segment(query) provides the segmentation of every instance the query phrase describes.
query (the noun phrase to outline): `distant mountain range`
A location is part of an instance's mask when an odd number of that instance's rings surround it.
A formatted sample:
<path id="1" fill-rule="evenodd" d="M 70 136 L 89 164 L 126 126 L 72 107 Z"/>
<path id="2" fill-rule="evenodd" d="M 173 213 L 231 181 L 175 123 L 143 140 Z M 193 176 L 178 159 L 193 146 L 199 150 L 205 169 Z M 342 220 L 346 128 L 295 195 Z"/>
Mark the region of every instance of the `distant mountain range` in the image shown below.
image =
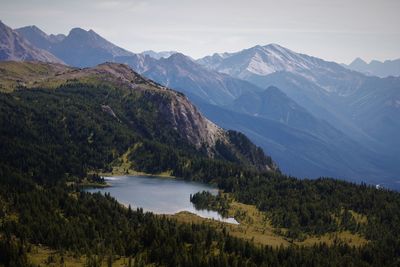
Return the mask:
<path id="1" fill-rule="evenodd" d="M 48 35 L 37 27 L 35 26 L 27 26 L 14 30 L 17 32 L 35 46 L 39 48 L 47 51 L 59 58 L 62 58 L 66 64 L 81 67 L 93 66 L 105 62 L 118 62 L 135 55 L 135 54 L 119 47 L 106 40 L 92 30 L 86 30 L 79 28 L 73 28 L 67 36 L 60 34 L 55 35 L 53 34 Z M 157 59 L 166 58 L 176 53 L 175 51 L 168 51 L 156 52 L 151 50 L 147 50 L 139 54 L 144 56 L 148 55 L 152 58 Z"/>
<path id="2" fill-rule="evenodd" d="M 400 141 L 397 137 L 400 132 L 400 122 L 398 115 L 400 108 L 400 79 L 369 77 L 361 73 L 349 70 L 338 64 L 295 52 L 275 44 L 263 46 L 257 46 L 234 53 L 221 53 L 195 60 L 176 52 L 157 53 L 150 51 L 138 54 L 133 53 L 114 45 L 94 32 L 76 28 L 67 35 L 48 35 L 34 26 L 29 26 L 15 30 L 30 43 L 53 54 L 68 65 L 80 67 L 90 67 L 106 61 L 124 63 L 143 75 L 159 83 L 185 93 L 201 110 L 210 119 L 225 128 L 242 131 L 274 158 L 284 172 L 302 177 L 332 176 L 374 183 L 392 183 L 400 169 L 396 155 L 400 152 Z"/>
<path id="3" fill-rule="evenodd" d="M 376 76 L 384 78 L 390 76 L 400 76 L 400 59 L 392 60 L 386 60 L 383 62 L 376 60 L 372 60 L 369 64 L 360 58 L 356 58 L 350 65 L 342 64 L 346 68 L 360 72 L 370 76 Z"/>
<path id="4" fill-rule="evenodd" d="M 382 79 L 375 77 L 368 77 L 358 72 L 348 70 L 336 63 L 297 53 L 277 45 L 268 45 L 263 47 L 258 46 L 235 53 L 225 54 L 217 60 L 212 60 L 208 57 L 197 61 L 210 69 L 229 74 L 234 77 L 244 79 L 263 88 L 273 85 L 282 90 L 286 95 L 305 108 L 312 114 L 330 123 L 354 139 L 375 149 L 382 145 L 388 149 L 399 147 L 399 141 L 395 136 L 400 132 L 398 116 L 399 108 L 397 103 L 400 98 L 400 78 L 390 78 Z"/>
<path id="5" fill-rule="evenodd" d="M 86 31 L 80 28 L 75 28 L 71 30 L 67 36 L 55 35 L 60 37 L 55 39 L 53 35 L 48 35 L 36 27 L 33 26 L 21 28 L 16 30 L 33 44 L 36 46 L 46 50 L 62 60 L 67 64 L 72 66 L 83 67 L 94 66 L 106 62 L 118 62 L 118 58 L 128 57 L 134 55 L 133 53 L 119 47 L 106 40 L 92 30 Z"/>

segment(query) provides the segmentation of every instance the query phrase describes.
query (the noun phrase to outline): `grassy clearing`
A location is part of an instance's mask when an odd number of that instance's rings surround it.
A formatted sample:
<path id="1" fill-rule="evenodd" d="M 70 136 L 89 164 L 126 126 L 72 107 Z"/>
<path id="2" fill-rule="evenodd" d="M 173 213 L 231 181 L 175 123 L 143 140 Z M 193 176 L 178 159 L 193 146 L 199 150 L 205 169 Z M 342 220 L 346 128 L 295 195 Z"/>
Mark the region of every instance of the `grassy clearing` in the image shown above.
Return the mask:
<path id="1" fill-rule="evenodd" d="M 19 86 L 24 86 L 28 88 L 37 87 L 44 85 L 48 88 L 54 88 L 65 82 L 65 79 L 55 79 L 56 75 L 60 75 L 61 74 L 72 70 L 72 68 L 59 64 L 49 64 L 34 62 L 25 62 L 23 63 L 10 61 L 0 62 L 0 92 L 6 92 L 8 93 L 13 91 Z M 52 79 L 48 78 L 52 76 Z"/>
<path id="2" fill-rule="evenodd" d="M 296 244 L 303 245 L 313 245 L 319 243 L 334 244 L 335 240 L 339 240 L 352 246 L 358 246 L 356 247 L 362 246 L 368 243 L 366 239 L 361 236 L 357 234 L 354 234 L 348 231 L 340 231 L 342 232 L 337 232 L 325 234 L 320 236 L 311 236 L 301 242 L 295 242 Z"/>
<path id="3" fill-rule="evenodd" d="M 335 241 L 339 240 L 348 244 L 356 246 L 362 246 L 368 242 L 366 239 L 359 235 L 347 231 L 331 233 L 320 236 L 309 236 L 303 241 L 293 241 L 278 233 L 287 230 L 273 227 L 266 214 L 260 211 L 254 206 L 241 203 L 235 201 L 231 199 L 232 201 L 230 205 L 229 217 L 234 217 L 240 224 L 236 225 L 203 218 L 188 212 L 181 212 L 171 216 L 181 222 L 190 223 L 208 223 L 221 230 L 225 228 L 231 235 L 240 238 L 255 242 L 257 244 L 274 246 L 272 247 L 287 246 L 293 244 L 309 246 L 319 243 L 333 244 Z"/>
<path id="4" fill-rule="evenodd" d="M 284 237 L 274 233 L 274 229 L 264 215 L 253 206 L 236 202 L 232 202 L 230 211 L 229 212 L 229 216 L 233 216 L 236 214 L 240 214 L 240 219 L 236 216 L 234 217 L 241 223 L 238 225 L 220 222 L 215 220 L 202 218 L 194 214 L 187 212 L 181 212 L 171 216 L 181 222 L 190 223 L 208 223 L 221 230 L 224 228 L 233 236 L 255 242 L 256 244 L 269 245 L 276 247 L 282 245 L 287 247 L 290 243 Z"/>

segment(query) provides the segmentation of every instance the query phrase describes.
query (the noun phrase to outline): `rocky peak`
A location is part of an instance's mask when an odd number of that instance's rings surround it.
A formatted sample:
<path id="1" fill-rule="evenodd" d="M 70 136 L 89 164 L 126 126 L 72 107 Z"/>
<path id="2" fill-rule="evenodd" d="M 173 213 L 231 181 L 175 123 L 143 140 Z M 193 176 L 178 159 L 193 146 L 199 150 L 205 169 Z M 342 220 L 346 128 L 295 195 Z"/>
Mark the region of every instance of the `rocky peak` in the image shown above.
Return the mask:
<path id="1" fill-rule="evenodd" d="M 78 28 L 75 28 L 71 29 L 68 35 L 65 39 L 65 41 L 76 43 L 81 43 L 81 47 L 83 45 L 87 45 L 96 46 L 103 45 L 104 41 L 103 38 L 92 30 L 87 31 L 81 28 L 76 27 Z"/>

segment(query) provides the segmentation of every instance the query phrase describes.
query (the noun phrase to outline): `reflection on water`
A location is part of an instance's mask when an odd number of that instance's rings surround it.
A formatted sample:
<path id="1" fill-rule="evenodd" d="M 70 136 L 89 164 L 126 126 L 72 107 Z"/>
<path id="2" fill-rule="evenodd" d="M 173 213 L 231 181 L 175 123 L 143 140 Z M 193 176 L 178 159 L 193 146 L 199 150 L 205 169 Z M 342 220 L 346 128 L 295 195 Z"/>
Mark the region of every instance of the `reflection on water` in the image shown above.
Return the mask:
<path id="1" fill-rule="evenodd" d="M 200 210 L 196 210 L 194 206 L 190 201 L 190 195 L 204 190 L 215 194 L 219 193 L 217 189 L 205 184 L 175 179 L 170 179 L 152 176 L 153 177 L 143 176 L 117 176 L 113 177 L 105 177 L 106 182 L 112 187 L 88 189 L 87 192 L 97 192 L 108 193 L 115 198 L 122 204 L 129 205 L 133 208 L 141 207 L 145 211 L 149 211 L 158 214 L 174 214 L 181 211 L 187 211 L 198 215 L 202 217 L 237 224 L 237 221 L 233 218 L 224 218 L 215 211 Z"/>

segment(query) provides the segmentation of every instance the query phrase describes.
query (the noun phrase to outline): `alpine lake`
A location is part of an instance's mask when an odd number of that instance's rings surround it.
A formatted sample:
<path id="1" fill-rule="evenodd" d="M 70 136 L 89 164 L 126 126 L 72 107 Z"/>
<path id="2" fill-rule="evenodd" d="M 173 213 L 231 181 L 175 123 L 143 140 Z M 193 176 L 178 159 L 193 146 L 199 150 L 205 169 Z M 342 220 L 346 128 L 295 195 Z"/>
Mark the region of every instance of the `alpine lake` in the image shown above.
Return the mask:
<path id="1" fill-rule="evenodd" d="M 190 195 L 203 191 L 207 191 L 214 195 L 218 194 L 218 189 L 209 185 L 197 182 L 187 181 L 179 179 L 168 178 L 155 176 L 133 176 L 127 175 L 123 176 L 104 177 L 105 181 L 111 186 L 102 188 L 90 188 L 85 191 L 93 193 L 100 192 L 104 194 L 108 193 L 121 203 L 132 208 L 141 208 L 145 211 L 157 214 L 173 214 L 185 211 L 195 214 L 201 217 L 234 224 L 239 224 L 234 218 L 224 218 L 217 211 L 203 210 L 196 209 L 190 199 Z"/>

